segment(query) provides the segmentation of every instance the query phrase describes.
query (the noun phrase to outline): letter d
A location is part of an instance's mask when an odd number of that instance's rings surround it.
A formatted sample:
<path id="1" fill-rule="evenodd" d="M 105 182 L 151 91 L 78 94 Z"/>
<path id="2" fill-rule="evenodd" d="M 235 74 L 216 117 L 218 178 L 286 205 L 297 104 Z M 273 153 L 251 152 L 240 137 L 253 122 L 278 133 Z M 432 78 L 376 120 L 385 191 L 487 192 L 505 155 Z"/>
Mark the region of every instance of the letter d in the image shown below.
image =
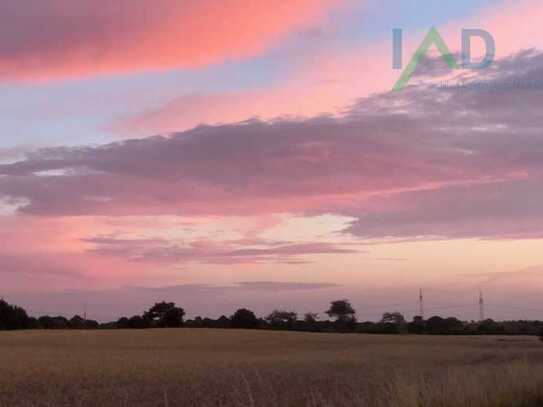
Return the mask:
<path id="1" fill-rule="evenodd" d="M 462 48 L 463 68 L 468 69 L 484 69 L 491 65 L 494 61 L 496 49 L 494 37 L 488 32 L 481 29 L 462 29 Z M 472 37 L 480 37 L 484 42 L 486 51 L 485 56 L 481 62 L 471 62 L 471 41 Z"/>

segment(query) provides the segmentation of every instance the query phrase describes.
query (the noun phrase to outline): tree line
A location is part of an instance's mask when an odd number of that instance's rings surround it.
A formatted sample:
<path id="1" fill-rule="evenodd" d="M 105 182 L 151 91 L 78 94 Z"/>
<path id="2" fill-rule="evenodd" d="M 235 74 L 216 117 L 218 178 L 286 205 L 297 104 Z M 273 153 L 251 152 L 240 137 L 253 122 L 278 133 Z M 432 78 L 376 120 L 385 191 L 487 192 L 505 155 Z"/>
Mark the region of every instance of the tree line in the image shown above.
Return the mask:
<path id="1" fill-rule="evenodd" d="M 342 299 L 331 302 L 328 310 L 323 313 L 329 318 L 321 319 L 318 313 L 307 313 L 301 317 L 295 311 L 275 310 L 264 318 L 258 318 L 253 311 L 245 308 L 238 309 L 234 314 L 228 317 L 224 315 L 217 319 L 197 317 L 193 319 L 185 320 L 185 310 L 172 302 L 158 302 L 140 315 L 120 318 L 116 321 L 102 323 L 76 315 L 69 319 L 62 316 L 42 316 L 38 318 L 29 316 L 23 308 L 10 304 L 0 299 L 0 330 L 37 329 L 137 329 L 160 328 L 181 328 L 260 329 L 314 332 L 330 332 L 384 334 L 419 334 L 464 335 L 498 334 L 507 335 L 539 335 L 543 341 L 543 320 L 496 321 L 489 319 L 482 321 L 463 321 L 455 317 L 433 316 L 427 319 L 417 315 L 411 321 L 407 321 L 401 312 L 385 312 L 379 322 L 358 321 L 355 310 L 347 299 Z"/>

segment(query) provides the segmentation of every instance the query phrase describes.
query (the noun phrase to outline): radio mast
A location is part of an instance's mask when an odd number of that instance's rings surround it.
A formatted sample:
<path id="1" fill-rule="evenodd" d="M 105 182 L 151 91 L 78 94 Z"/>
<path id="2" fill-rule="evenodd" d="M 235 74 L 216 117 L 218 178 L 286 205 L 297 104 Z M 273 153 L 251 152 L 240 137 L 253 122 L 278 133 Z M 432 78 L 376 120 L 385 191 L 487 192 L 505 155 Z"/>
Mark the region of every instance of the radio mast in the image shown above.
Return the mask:
<path id="1" fill-rule="evenodd" d="M 484 321 L 485 319 L 485 315 L 484 302 L 482 290 L 480 288 L 479 293 L 479 319 L 480 321 Z"/>
<path id="2" fill-rule="evenodd" d="M 419 313 L 420 317 L 424 320 L 424 302 L 423 291 L 421 288 L 419 291 Z"/>

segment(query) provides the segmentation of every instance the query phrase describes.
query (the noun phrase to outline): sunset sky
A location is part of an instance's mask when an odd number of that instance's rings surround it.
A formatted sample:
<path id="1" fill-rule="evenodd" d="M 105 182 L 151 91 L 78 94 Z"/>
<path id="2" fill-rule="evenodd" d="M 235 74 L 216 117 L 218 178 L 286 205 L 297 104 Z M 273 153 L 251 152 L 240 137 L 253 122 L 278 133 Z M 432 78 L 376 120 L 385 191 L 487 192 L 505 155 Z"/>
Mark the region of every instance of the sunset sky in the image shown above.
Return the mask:
<path id="1" fill-rule="evenodd" d="M 350 298 L 361 320 L 378 318 L 385 311 L 400 311 L 410 318 L 418 312 L 418 288 L 424 289 L 427 314 L 477 319 L 479 288 L 484 292 L 487 316 L 501 320 L 543 317 L 543 29 L 543 3 L 539 0 L 424 0 L 293 0 L 277 2 L 266 0 L 118 0 L 113 2 L 84 0 L 0 0 L 0 288 L 0 296 L 25 307 L 32 315 L 83 313 L 101 321 L 138 313 L 156 300 L 174 300 L 190 315 L 221 316 L 245 305 L 261 316 L 275 308 L 322 313 L 331 299 Z M 487 70 L 450 70 L 435 52 L 422 62 L 406 89 L 390 91 L 402 72 L 392 69 L 392 29 L 403 28 L 404 66 L 434 25 L 459 59 L 462 29 L 485 29 L 495 38 L 496 60 Z M 482 47 L 474 38 L 475 59 Z"/>

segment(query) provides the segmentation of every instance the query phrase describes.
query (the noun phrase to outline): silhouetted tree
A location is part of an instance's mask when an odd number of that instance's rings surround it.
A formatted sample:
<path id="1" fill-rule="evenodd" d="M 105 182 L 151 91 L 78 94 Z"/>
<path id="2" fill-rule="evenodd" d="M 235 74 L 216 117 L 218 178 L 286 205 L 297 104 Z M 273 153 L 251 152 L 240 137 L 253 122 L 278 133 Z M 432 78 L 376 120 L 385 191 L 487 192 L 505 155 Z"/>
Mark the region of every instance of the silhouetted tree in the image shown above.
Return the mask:
<path id="1" fill-rule="evenodd" d="M 381 323 L 388 324 L 402 325 L 406 323 L 405 318 L 400 312 L 387 312 L 382 315 Z"/>
<path id="2" fill-rule="evenodd" d="M 70 319 L 68 323 L 68 327 L 71 329 L 84 329 L 85 327 L 85 320 L 81 317 L 79 315 L 75 315 L 74 317 Z"/>
<path id="3" fill-rule="evenodd" d="M 216 327 L 219 328 L 228 328 L 231 326 L 231 322 L 230 319 L 223 315 L 216 321 Z"/>
<path id="4" fill-rule="evenodd" d="M 139 316 L 134 316 L 129 319 L 128 320 L 128 325 L 127 323 L 129 329 L 143 329 L 150 328 L 151 326 L 151 320 L 142 317 L 138 315 Z"/>
<path id="5" fill-rule="evenodd" d="M 447 318 L 446 319 L 447 329 L 450 331 L 461 331 L 463 328 L 463 322 L 455 317 L 449 317 Z"/>
<path id="6" fill-rule="evenodd" d="M 206 317 L 207 318 L 203 318 L 202 323 L 202 327 L 207 328 L 214 328 L 215 326 L 215 322 L 213 319 Z"/>
<path id="7" fill-rule="evenodd" d="M 315 331 L 320 331 L 321 329 L 319 322 L 319 317 L 318 313 L 306 313 L 304 316 L 304 320 L 302 329 L 317 332 Z"/>
<path id="8" fill-rule="evenodd" d="M 291 329 L 296 321 L 297 319 L 297 313 L 293 312 L 281 310 L 275 310 L 265 318 L 271 326 L 279 328 L 287 328 Z"/>
<path id="9" fill-rule="evenodd" d="M 175 303 L 162 301 L 154 304 L 150 309 L 144 312 L 143 317 L 149 320 L 157 323 L 163 318 L 167 311 L 175 307 Z"/>
<path id="10" fill-rule="evenodd" d="M 332 301 L 330 307 L 326 312 L 331 318 L 335 319 L 334 326 L 333 330 L 340 332 L 351 331 L 356 328 L 356 318 L 355 316 L 356 312 L 347 299 Z"/>
<path id="11" fill-rule="evenodd" d="M 126 317 L 121 317 L 116 323 L 116 327 L 119 329 L 128 329 L 129 327 L 129 319 Z"/>
<path id="12" fill-rule="evenodd" d="M 69 326 L 69 322 L 65 317 L 61 316 L 52 317 L 48 316 L 43 316 L 38 319 L 38 321 L 40 325 L 43 329 L 67 329 Z"/>
<path id="13" fill-rule="evenodd" d="M 445 319 L 439 316 L 432 316 L 427 320 L 426 325 L 427 331 L 431 333 L 439 333 L 443 332 L 447 330 L 447 325 Z"/>
<path id="14" fill-rule="evenodd" d="M 412 322 L 408 323 L 407 328 L 409 333 L 418 334 L 423 334 L 425 331 L 426 322 L 424 320 L 422 316 L 415 316 Z"/>
<path id="15" fill-rule="evenodd" d="M 366 322 L 357 323 L 356 326 L 356 332 L 363 333 L 380 333 L 379 325 L 375 323 L 370 321 L 364 321 Z"/>
<path id="16" fill-rule="evenodd" d="M 259 321 L 253 312 L 247 309 L 241 308 L 243 309 L 238 309 L 235 313 L 231 318 L 231 328 L 253 329 L 259 327 Z"/>
<path id="17" fill-rule="evenodd" d="M 332 301 L 327 314 L 335 320 L 318 321 L 318 315 L 310 313 L 304 315 L 304 321 L 298 321 L 296 313 L 288 311 L 275 310 L 265 319 L 257 318 L 253 312 L 247 309 L 240 309 L 230 318 L 222 316 L 217 320 L 199 317 L 186 323 L 191 327 L 222 328 L 266 328 L 270 326 L 286 329 L 328 332 L 341 332 L 354 331 L 362 333 L 401 333 L 406 327 L 409 333 L 452 334 L 519 334 L 538 335 L 543 342 L 543 321 L 529 321 L 525 320 L 496 322 L 492 320 L 463 322 L 453 317 L 445 318 L 434 316 L 425 321 L 420 316 L 414 317 L 413 321 L 406 325 L 404 316 L 398 312 L 385 313 L 379 323 L 367 322 L 357 323 L 354 310 L 348 300 Z M 141 316 L 136 316 L 129 318 L 124 317 L 115 322 L 100 324 L 96 321 L 83 318 L 77 314 L 69 320 L 62 316 L 43 316 L 38 319 L 28 316 L 23 308 L 11 305 L 0 298 L 0 330 L 13 329 L 34 329 L 38 328 L 51 329 L 105 329 L 122 328 L 139 329 L 155 327 L 177 327 L 183 325 L 184 310 L 173 303 L 162 302 L 157 303 Z"/>
<path id="18" fill-rule="evenodd" d="M 433 316 L 426 321 L 426 329 L 428 333 L 441 334 L 449 333 L 457 331 L 462 330 L 463 326 L 461 321 L 454 317 L 444 318 L 437 316 Z"/>
<path id="19" fill-rule="evenodd" d="M 8 304 L 7 302 L 2 299 L 0 301 L 0 330 L 6 330 L 27 329 L 30 323 L 29 318 L 26 312 L 23 308 L 13 305 Z"/>
<path id="20" fill-rule="evenodd" d="M 28 329 L 39 329 L 40 327 L 38 319 L 34 317 L 29 317 L 28 322 Z"/>
<path id="21" fill-rule="evenodd" d="M 345 322 L 355 320 L 355 316 L 356 312 L 347 299 L 344 299 L 331 302 L 329 310 L 325 312 L 332 318 L 336 319 L 337 321 L 341 321 Z"/>
<path id="22" fill-rule="evenodd" d="M 312 325 L 317 323 L 319 319 L 319 314 L 317 313 L 306 313 L 304 316 L 304 320 L 307 324 L 311 324 Z"/>
<path id="23" fill-rule="evenodd" d="M 161 327 L 179 327 L 183 325 L 183 318 L 185 314 L 184 310 L 182 308 L 176 307 L 175 303 L 171 302 L 164 302 L 155 303 L 149 310 L 144 313 L 144 318 L 152 322 L 152 324 Z"/>
<path id="24" fill-rule="evenodd" d="M 177 307 L 173 307 L 165 313 L 160 322 L 160 326 L 165 327 L 172 328 L 183 327 L 183 318 L 185 314 L 184 309 Z"/>
<path id="25" fill-rule="evenodd" d="M 480 321 L 478 325 L 478 329 L 480 332 L 489 333 L 497 333 L 499 325 L 493 320 L 491 319 L 487 319 L 483 321 Z"/>
<path id="26" fill-rule="evenodd" d="M 380 322 L 380 329 L 382 333 L 389 334 L 397 334 L 402 333 L 406 331 L 406 324 L 405 317 L 401 313 L 397 312 L 388 312 L 384 313 Z"/>
<path id="27" fill-rule="evenodd" d="M 46 329 L 52 329 L 53 327 L 53 318 L 49 316 L 42 316 L 38 318 L 38 322 L 41 328 Z"/>
<path id="28" fill-rule="evenodd" d="M 85 329 L 96 329 L 100 328 L 100 323 L 94 320 L 90 319 L 86 319 L 85 322 Z"/>

